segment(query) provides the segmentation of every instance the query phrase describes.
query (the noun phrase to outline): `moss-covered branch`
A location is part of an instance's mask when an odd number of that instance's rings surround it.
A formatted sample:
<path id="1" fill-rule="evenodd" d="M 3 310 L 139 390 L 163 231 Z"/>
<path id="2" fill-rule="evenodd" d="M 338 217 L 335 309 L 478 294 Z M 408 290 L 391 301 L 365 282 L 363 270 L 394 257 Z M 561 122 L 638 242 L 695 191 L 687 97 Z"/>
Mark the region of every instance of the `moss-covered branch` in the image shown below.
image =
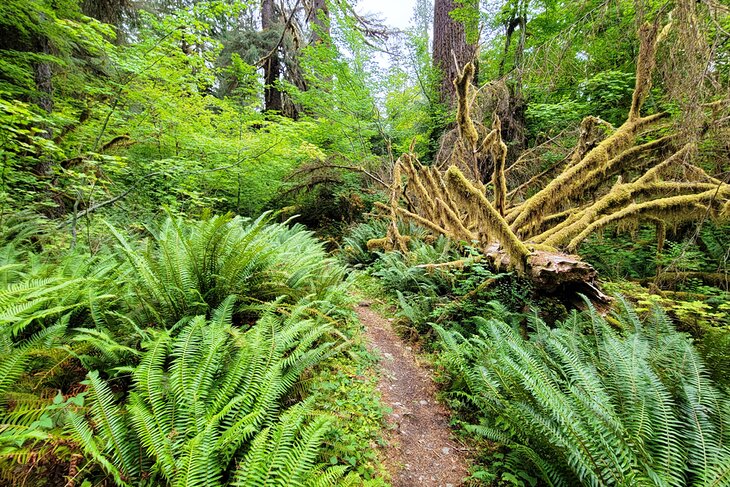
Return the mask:
<path id="1" fill-rule="evenodd" d="M 676 224 L 681 222 L 703 217 L 710 210 L 713 203 L 719 203 L 719 199 L 727 199 L 730 195 L 730 186 L 711 189 L 698 194 L 681 195 L 677 196 L 662 198 L 641 203 L 633 203 L 621 210 L 602 217 L 586 226 L 577 236 L 572 239 L 568 245 L 568 251 L 575 251 L 579 244 L 592 233 L 607 226 L 624 220 L 650 217 L 660 219 L 671 224 Z"/>
<path id="2" fill-rule="evenodd" d="M 495 113 L 493 124 L 493 132 L 496 134 L 495 141 L 492 145 L 492 157 L 494 161 L 494 170 L 492 180 L 494 191 L 494 206 L 499 215 L 504 217 L 506 208 L 507 185 L 505 174 L 505 166 L 507 154 L 507 145 L 502 141 L 501 134 L 501 121 Z"/>
<path id="3" fill-rule="evenodd" d="M 638 155 L 648 150 L 655 150 L 659 147 L 669 144 L 671 140 L 662 140 L 637 148 L 633 148 L 636 136 L 644 130 L 667 116 L 663 113 L 642 117 L 640 112 L 651 86 L 651 78 L 656 62 L 655 58 L 657 41 L 660 37 L 657 26 L 646 24 L 640 28 L 639 36 L 641 44 L 636 71 L 637 79 L 632 98 L 632 104 L 626 121 L 615 131 L 591 149 L 577 162 L 570 165 L 544 188 L 511 213 L 509 219 L 513 232 L 524 238 L 530 237 L 539 226 L 543 216 L 558 211 L 562 205 L 583 195 L 588 187 L 595 187 L 604 181 L 618 169 L 624 167 Z"/>
<path id="4" fill-rule="evenodd" d="M 510 229 L 503 217 L 498 213 L 486 198 L 484 194 L 465 178 L 462 172 L 453 166 L 447 170 L 444 179 L 452 195 L 466 207 L 470 213 L 479 214 L 481 226 L 480 232 L 484 232 L 500 243 L 509 256 L 511 264 L 522 273 L 526 268 L 530 251 L 517 237 Z"/>

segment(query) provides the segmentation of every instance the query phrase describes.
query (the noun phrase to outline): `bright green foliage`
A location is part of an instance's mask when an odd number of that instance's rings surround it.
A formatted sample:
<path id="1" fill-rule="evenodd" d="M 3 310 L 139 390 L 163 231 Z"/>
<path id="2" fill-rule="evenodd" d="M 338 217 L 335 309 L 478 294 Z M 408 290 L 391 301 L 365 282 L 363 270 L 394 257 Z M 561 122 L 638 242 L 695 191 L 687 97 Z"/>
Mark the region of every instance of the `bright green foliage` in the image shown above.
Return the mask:
<path id="1" fill-rule="evenodd" d="M 3 333 L 0 337 L 0 353 L 2 358 L 0 358 L 0 404 L 5 405 L 6 400 L 5 395 L 8 390 L 13 386 L 21 375 L 25 372 L 25 368 L 34 350 L 41 347 L 49 347 L 65 330 L 65 323 L 62 322 L 57 325 L 44 329 L 26 340 L 16 344 L 11 343 L 9 334 Z"/>
<path id="2" fill-rule="evenodd" d="M 160 323 L 174 324 L 183 317 L 207 313 L 218 306 L 228 295 L 235 295 L 241 303 L 249 304 L 272 300 L 280 296 L 295 301 L 309 295 L 321 297 L 343 279 L 342 270 L 332 259 L 328 259 L 321 245 L 316 243 L 309 232 L 298 226 L 291 227 L 281 224 L 269 224 L 270 216 L 266 214 L 248 224 L 241 217 L 220 216 L 208 218 L 193 224 L 186 224 L 180 219 L 167 218 L 158 230 L 154 230 L 146 249 L 133 246 L 114 228 L 110 227 L 120 243 L 129 266 L 132 291 L 148 317 Z"/>
<path id="3" fill-rule="evenodd" d="M 569 127 L 578 125 L 583 118 L 590 113 L 588 106 L 583 102 L 567 99 L 554 103 L 531 103 L 526 110 L 526 120 L 529 125 L 531 131 L 531 135 L 535 138 L 552 134 L 553 135 L 558 132 Z"/>
<path id="4" fill-rule="evenodd" d="M 611 319 L 622 327 L 618 331 L 592 309 L 588 316 L 575 315 L 556 329 L 550 329 L 538 318 L 531 321 L 534 330 L 526 340 L 518 329 L 495 319 L 483 321 L 479 335 L 467 339 L 438 328 L 447 350 L 444 359 L 454 377 L 464 381 L 465 389 L 457 393 L 478 413 L 479 424 L 467 426 L 467 430 L 505 445 L 509 452 L 506 468 L 514 474 L 526 469 L 538 476 L 548 485 L 729 485 L 730 451 L 727 447 L 728 397 L 709 380 L 703 364 L 686 336 L 676 332 L 667 317 L 658 309 L 643 323 L 628 304 L 622 302 L 622 311 Z"/>
<path id="5" fill-rule="evenodd" d="M 82 15 L 77 1 L 12 0 L 2 5 L 0 29 L 9 39 L 0 44 L 0 129 L 2 176 L 0 183 L 0 204 L 12 208 L 31 207 L 51 214 L 69 216 L 113 205 L 124 205 L 125 212 L 147 217 L 162 204 L 176 212 L 198 214 L 204 207 L 256 216 L 276 197 L 286 175 L 301 164 L 324 161 L 331 153 L 358 163 L 370 157 L 371 141 L 377 135 L 375 104 L 366 78 L 370 67 L 361 34 L 345 17 L 337 19 L 348 48 L 359 55 L 350 63 L 332 45 L 312 47 L 294 63 L 312 89 L 306 92 L 289 87 L 304 112 L 298 121 L 259 111 L 261 84 L 256 75 L 258 61 L 276 40 L 259 38 L 255 30 L 253 3 L 209 1 L 180 6 L 147 4 L 125 28 L 130 43 L 114 43 L 114 29 Z M 34 80 L 34 70 L 40 64 L 48 67 L 53 94 L 40 92 Z M 40 175 L 33 170 L 40 160 L 47 165 L 48 174 Z M 40 40 L 47 43 L 52 54 L 38 52 Z M 51 101 L 50 113 L 39 106 L 39 100 Z M 80 220 L 79 225 L 92 225 L 89 220 Z M 337 118 L 337 125 L 322 119 Z"/>
<path id="6" fill-rule="evenodd" d="M 300 60 L 307 85 L 310 89 L 303 91 L 287 84 L 287 91 L 305 108 L 305 112 L 311 115 L 310 121 L 319 120 L 320 123 L 310 125 L 309 140 L 321 147 L 327 147 L 333 152 L 343 155 L 359 165 L 365 159 L 371 157 L 371 140 L 377 136 L 376 113 L 377 108 L 368 84 L 370 74 L 374 67 L 369 54 L 350 25 L 343 29 L 343 42 L 354 51 L 355 55 L 352 59 L 342 59 L 334 45 L 323 43 L 307 47 Z M 351 19 L 341 20 L 350 24 Z M 326 117 L 328 123 L 322 123 Z"/>
<path id="7" fill-rule="evenodd" d="M 30 99 L 36 103 L 42 95 L 39 91 L 34 79 L 36 64 L 46 63 L 52 66 L 65 77 L 72 78 L 74 82 L 92 82 L 87 70 L 96 62 L 105 48 L 110 47 L 107 40 L 114 37 L 112 28 L 82 15 L 78 2 L 71 0 L 53 2 L 45 0 L 9 0 L 0 5 L 0 29 L 8 36 L 0 45 L 0 73 L 0 96 Z M 50 49 L 38 51 L 38 45 L 42 41 L 48 43 Z M 62 116 L 55 116 L 51 120 L 69 122 Z M 67 96 L 72 92 L 62 85 L 61 92 Z"/>
<path id="8" fill-rule="evenodd" d="M 73 317 L 78 322 L 82 322 L 99 310 L 101 303 L 114 297 L 106 293 L 112 286 L 113 261 L 104 254 L 91 258 L 75 253 L 69 254 L 54 264 L 43 263 L 36 254 L 16 251 L 14 244 L 9 244 L 3 250 L 1 259 L 5 261 L 0 266 L 0 276 L 3 286 L 0 290 L 0 333 L 16 336 L 27 336 L 41 328 L 51 325 L 60 319 Z M 28 259 L 31 263 L 22 263 L 24 259 Z"/>
<path id="9" fill-rule="evenodd" d="M 233 485 L 282 485 L 287 478 L 295 485 L 303 485 L 316 464 L 317 452 L 328 423 L 322 416 L 304 425 L 311 408 L 304 405 L 296 406 L 278 419 L 280 403 L 302 372 L 332 353 L 335 343 L 321 340 L 333 330 L 329 325 L 306 319 L 302 308 L 295 309 L 285 318 L 267 312 L 249 331 L 241 332 L 232 326 L 231 319 L 234 301 L 233 297 L 225 300 L 208 322 L 201 316 L 183 320 L 175 337 L 169 332 L 158 332 L 148 345 L 139 365 L 133 372 L 133 389 L 120 405 L 110 387 L 94 372 L 90 373 L 87 382 L 88 420 L 81 410 L 68 412 L 71 437 L 82 447 L 87 459 L 113 477 L 118 485 L 226 485 L 239 462 L 241 467 L 233 476 Z M 345 470 L 341 467 L 323 473 L 333 482 Z M 273 422 L 271 429 L 263 427 Z"/>
<path id="10" fill-rule="evenodd" d="M 641 9 L 640 14 L 653 14 L 663 2 L 650 2 L 640 5 L 630 2 L 616 2 L 609 9 L 598 0 L 585 2 L 578 5 L 558 0 L 538 1 L 522 0 L 507 0 L 492 3 L 482 12 L 485 23 L 496 35 L 490 38 L 482 51 L 481 69 L 486 80 L 498 79 L 499 65 L 503 63 L 503 73 L 523 76 L 522 81 L 537 102 L 546 102 L 552 97 L 580 93 L 583 83 L 597 73 L 609 70 L 624 73 L 631 73 L 635 54 L 632 48 L 637 10 Z M 522 16 L 527 24 L 527 31 L 521 53 L 519 39 L 524 33 L 515 25 L 509 49 L 505 51 L 505 26 Z M 603 117 L 603 113 L 593 113 Z"/>
<path id="11" fill-rule="evenodd" d="M 323 441 L 333 453 L 348 449 L 330 420 L 315 411 L 325 399 L 303 387 L 300 377 L 336 356 L 347 343 L 341 324 L 351 316 L 344 288 L 342 267 L 326 255 L 320 243 L 301 227 L 271 223 L 269 214 L 253 222 L 224 215 L 193 222 L 169 217 L 153 228 L 148 244 L 141 246 L 112 227 L 117 244 L 90 257 L 74 252 L 59 256 L 47 251 L 42 258 L 29 250 L 29 224 L 8 225 L 4 237 L 11 241 L 0 250 L 0 273 L 3 319 L 0 323 L 0 402 L 0 476 L 10 482 L 18 471 L 36 485 L 53 485 L 56 471 L 67 472 L 72 462 L 81 469 L 76 480 L 96 482 L 105 477 L 116 485 L 233 485 L 240 466 L 240 478 L 253 475 L 255 484 L 265 485 L 334 485 L 342 475 L 356 483 L 359 473 L 350 471 L 356 465 L 343 458 L 321 469 Z M 328 377 L 329 386 L 339 388 L 346 377 Z"/>
<path id="12" fill-rule="evenodd" d="M 315 485 L 320 486 L 341 485 L 340 481 L 347 468 L 346 466 L 330 467 L 323 471 L 315 468 L 317 449 L 322 442 L 328 427 L 327 419 L 320 417 L 304 428 L 305 416 L 308 412 L 305 405 L 297 405 L 283 415 L 280 422 L 275 429 L 266 429 L 257 435 L 234 477 L 233 485 L 243 487 L 258 485 L 265 487 L 274 486 L 296 486 Z"/>
<path id="13" fill-rule="evenodd" d="M 354 343 L 348 350 L 348 355 L 335 358 L 315 376 L 305 382 L 312 401 L 322 410 L 333 417 L 333 425 L 325 440 L 327 446 L 322 457 L 331 465 L 342 464 L 349 465 L 362 479 L 373 480 L 380 476 L 383 467 L 378 465 L 377 451 L 363 446 L 382 442 L 381 433 L 385 411 L 378 392 L 379 370 L 376 356 L 367 349 L 365 343 Z"/>
<path id="14" fill-rule="evenodd" d="M 47 122 L 44 117 L 34 112 L 30 104 L 17 100 L 3 100 L 0 93 L 0 160 L 2 164 L 2 178 L 0 178 L 0 213 L 4 216 L 14 208 L 25 202 L 29 201 L 36 195 L 33 191 L 36 178 L 21 169 L 32 165 L 36 157 L 41 156 L 49 157 L 58 153 L 59 149 L 54 142 L 43 136 L 45 131 L 37 127 Z"/>

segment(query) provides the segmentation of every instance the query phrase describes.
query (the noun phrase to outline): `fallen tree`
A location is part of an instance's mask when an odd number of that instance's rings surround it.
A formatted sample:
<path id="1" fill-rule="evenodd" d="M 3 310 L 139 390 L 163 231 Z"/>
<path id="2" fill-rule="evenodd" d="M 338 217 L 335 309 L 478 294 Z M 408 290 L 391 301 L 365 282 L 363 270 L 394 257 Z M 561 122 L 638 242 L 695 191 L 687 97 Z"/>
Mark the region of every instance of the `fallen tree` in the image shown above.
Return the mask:
<path id="1" fill-rule="evenodd" d="M 642 108 L 650 90 L 658 44 L 671 27 L 646 24 L 639 29 L 640 48 L 636 71 L 636 83 L 629 112 L 624 123 L 615 129 L 594 116 L 584 120 L 579 141 L 559 173 L 530 197 L 515 202 L 515 191 L 510 193 L 505 176 L 506 146 L 502 140 L 500 119 L 495 115 L 490 129 L 473 120 L 470 111 L 474 96 L 472 84 L 474 67 L 468 63 L 454 81 L 457 94 L 457 127 L 448 139 L 450 146 L 440 151 L 445 156 L 433 166 L 423 166 L 412 153 L 403 154 L 393 167 L 389 203 L 377 205 L 391 221 L 387 236 L 369 242 L 369 247 L 407 251 L 407 239 L 399 234 L 396 222 L 399 218 L 412 220 L 433 232 L 480 249 L 496 268 L 510 268 L 532 279 L 539 290 L 549 293 L 573 294 L 580 292 L 599 302 L 608 300 L 595 285 L 596 271 L 574 254 L 588 236 L 610 225 L 636 226 L 641 221 L 657 225 L 658 247 L 662 247 L 667 228 L 689 221 L 730 218 L 730 185 L 714 178 L 692 162 L 696 156 L 697 139 L 688 139 L 675 129 L 668 112 L 642 115 Z M 727 120 L 727 99 L 708 106 L 707 128 Z M 518 188 L 523 192 L 540 180 L 534 178 Z M 492 167 L 491 178 L 484 178 L 483 167 Z"/>

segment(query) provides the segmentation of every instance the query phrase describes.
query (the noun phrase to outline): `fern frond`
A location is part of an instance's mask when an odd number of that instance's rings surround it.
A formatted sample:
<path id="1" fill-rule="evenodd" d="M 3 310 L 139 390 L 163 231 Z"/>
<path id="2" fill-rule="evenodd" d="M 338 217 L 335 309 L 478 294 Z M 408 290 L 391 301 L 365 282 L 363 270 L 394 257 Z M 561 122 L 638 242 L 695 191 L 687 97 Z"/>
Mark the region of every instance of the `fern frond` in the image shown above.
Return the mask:
<path id="1" fill-rule="evenodd" d="M 520 458 L 529 460 L 543 480 L 553 485 L 661 485 L 671 486 L 703 485 L 708 478 L 724 482 L 727 453 L 724 441 L 727 400 L 712 384 L 690 342 L 671 327 L 665 315 L 655 311 L 650 317 L 648 326 L 625 301 L 622 312 L 616 316 L 622 331 L 615 331 L 591 306 L 583 317 L 576 315 L 556 329 L 549 329 L 538 321 L 534 321 L 532 335 L 526 340 L 511 325 L 494 320 L 480 321 L 480 335 L 467 340 L 436 326 L 446 348 L 445 363 L 468 387 L 463 394 L 479 410 L 480 424 L 467 427 L 468 431 L 501 442 Z"/>
<path id="2" fill-rule="evenodd" d="M 16 383 L 17 380 L 25 370 L 25 367 L 33 352 L 40 347 L 49 347 L 51 342 L 63 334 L 66 328 L 66 321 L 62 321 L 50 327 L 43 329 L 30 338 L 15 346 L 7 346 L 2 348 L 2 357 L 0 357 L 0 405 L 5 405 L 4 397 L 9 388 Z"/>

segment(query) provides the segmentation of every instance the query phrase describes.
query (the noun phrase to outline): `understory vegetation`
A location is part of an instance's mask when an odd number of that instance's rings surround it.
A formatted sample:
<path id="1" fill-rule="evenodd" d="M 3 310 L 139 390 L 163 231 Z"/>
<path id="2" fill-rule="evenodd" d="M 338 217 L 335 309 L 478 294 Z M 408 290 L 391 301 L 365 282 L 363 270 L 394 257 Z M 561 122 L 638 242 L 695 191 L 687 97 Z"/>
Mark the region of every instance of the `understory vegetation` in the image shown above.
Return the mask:
<path id="1" fill-rule="evenodd" d="M 108 225 L 114 240 L 93 255 L 39 253 L 32 234 L 33 222 L 17 225 L 2 247 L 2 357 L 0 364 L 4 410 L 0 443 L 3 476 L 32 485 L 56 485 L 68 475 L 81 485 L 93 485 L 106 478 L 119 485 L 336 485 L 354 483 L 374 475 L 374 460 L 351 446 L 377 439 L 379 405 L 372 401 L 373 382 L 350 391 L 361 415 L 377 419 L 346 424 L 334 416 L 340 404 L 320 389 L 345 387 L 349 376 L 367 373 L 367 360 L 361 345 L 351 343 L 355 331 L 341 268 L 305 228 L 272 222 L 269 214 L 252 221 L 226 216 L 213 216 L 193 222 L 170 216 L 133 238 Z M 348 373 L 335 364 L 345 352 L 354 358 L 355 368 Z M 339 429 L 349 430 L 349 438 L 331 434 Z"/>
<path id="2" fill-rule="evenodd" d="M 592 309 L 584 315 L 574 314 L 552 329 L 536 316 L 531 317 L 526 338 L 516 328 L 500 318 L 477 318 L 478 332 L 469 337 L 437 328 L 445 344 L 441 360 L 452 379 L 449 390 L 462 410 L 477 422 L 464 426 L 467 431 L 499 443 L 506 452 L 499 456 L 501 464 L 513 475 L 502 479 L 515 478 L 534 483 L 537 478 L 549 485 L 726 485 L 730 460 L 727 444 L 728 396 L 710 381 L 705 366 L 687 337 L 679 333 L 661 310 L 655 307 L 646 319 L 639 318 L 631 306 L 622 300 L 620 312 L 611 318 L 611 324 Z"/>
<path id="3" fill-rule="evenodd" d="M 719 291 L 714 313 L 709 304 L 690 315 L 679 310 L 690 306 L 649 293 L 642 287 L 626 282 L 605 285 L 615 292 L 615 310 L 604 316 L 587 300 L 581 313 L 559 297 L 536 293 L 529 280 L 507 272 L 497 273 L 475 260 L 475 250 L 460 251 L 443 238 L 426 243 L 421 230 L 402 224 L 401 233 L 411 237 L 408 254 L 367 252 L 366 239 L 384 226 L 365 224 L 353 231 L 343 255 L 355 265 L 370 261 L 365 289 L 372 295 L 386 300 L 395 312 L 394 326 L 405 339 L 419 341 L 434 363 L 445 403 L 455 412 L 454 423 L 468 441 L 481 445 L 469 481 L 474 485 L 728 485 L 730 462 L 726 424 L 729 410 L 725 314 L 727 298 Z M 634 292 L 630 301 L 619 292 Z M 458 268 L 452 265 L 456 258 L 462 263 Z M 696 321 L 701 313 L 703 325 Z"/>

